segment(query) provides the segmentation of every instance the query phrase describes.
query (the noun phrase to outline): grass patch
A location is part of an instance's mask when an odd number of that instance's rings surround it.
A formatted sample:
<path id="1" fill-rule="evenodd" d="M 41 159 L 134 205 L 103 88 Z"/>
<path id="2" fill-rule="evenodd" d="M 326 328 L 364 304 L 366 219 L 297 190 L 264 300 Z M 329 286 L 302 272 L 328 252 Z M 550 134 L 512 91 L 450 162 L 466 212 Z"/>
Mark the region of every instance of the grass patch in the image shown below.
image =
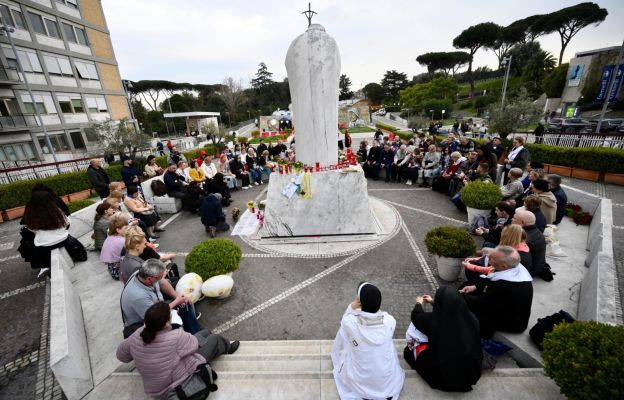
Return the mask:
<path id="1" fill-rule="evenodd" d="M 275 135 L 277 136 L 262 137 L 254 138 L 248 141 L 248 143 L 252 144 L 256 144 L 260 143 L 260 140 L 264 140 L 265 143 L 274 143 L 281 139 L 281 140 L 286 141 L 289 135 Z"/>
<path id="2" fill-rule="evenodd" d="M 362 127 L 342 128 L 340 129 L 343 134 L 346 131 L 344 130 L 348 130 L 350 134 L 356 133 L 360 133 L 373 132 L 376 130 L 367 126 L 364 126 Z"/>

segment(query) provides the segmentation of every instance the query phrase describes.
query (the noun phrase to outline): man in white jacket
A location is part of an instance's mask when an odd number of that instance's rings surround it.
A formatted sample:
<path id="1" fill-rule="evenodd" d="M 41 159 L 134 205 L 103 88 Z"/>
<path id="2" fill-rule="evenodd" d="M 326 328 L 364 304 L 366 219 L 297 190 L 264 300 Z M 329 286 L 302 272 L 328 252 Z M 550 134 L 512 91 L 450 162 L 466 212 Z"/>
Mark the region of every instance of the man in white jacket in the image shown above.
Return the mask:
<path id="1" fill-rule="evenodd" d="M 386 312 L 380 311 L 381 295 L 379 289 L 370 283 L 364 282 L 358 286 L 358 293 L 355 301 L 348 306 L 341 320 L 341 326 L 336 336 L 332 351 L 333 373 L 338 393 L 342 400 L 381 399 L 387 399 L 398 400 L 404 381 L 404 372 L 400 366 L 399 361 L 393 341 L 393 335 L 396 325 L 396 319 Z"/>

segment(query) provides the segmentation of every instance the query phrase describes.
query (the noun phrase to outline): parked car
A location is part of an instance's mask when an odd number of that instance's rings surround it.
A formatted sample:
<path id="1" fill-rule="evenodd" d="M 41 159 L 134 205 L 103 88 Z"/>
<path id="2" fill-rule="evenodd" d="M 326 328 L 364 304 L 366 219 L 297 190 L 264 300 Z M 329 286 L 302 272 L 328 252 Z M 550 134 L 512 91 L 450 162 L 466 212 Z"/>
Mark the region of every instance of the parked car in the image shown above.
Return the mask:
<path id="1" fill-rule="evenodd" d="M 624 123 L 623 123 L 618 127 L 617 132 L 623 134 L 624 134 Z"/>
<path id="2" fill-rule="evenodd" d="M 624 123 L 624 119 L 620 118 L 616 119 L 603 119 L 600 130 L 600 133 L 616 132 L 620 126 Z M 587 129 L 592 132 L 595 132 L 597 126 L 599 121 L 598 119 L 589 120 L 589 125 Z"/>
<path id="3" fill-rule="evenodd" d="M 590 125 L 589 121 L 579 118 L 551 118 L 548 123 L 547 128 L 549 132 L 560 133 L 579 133 L 586 130 Z"/>

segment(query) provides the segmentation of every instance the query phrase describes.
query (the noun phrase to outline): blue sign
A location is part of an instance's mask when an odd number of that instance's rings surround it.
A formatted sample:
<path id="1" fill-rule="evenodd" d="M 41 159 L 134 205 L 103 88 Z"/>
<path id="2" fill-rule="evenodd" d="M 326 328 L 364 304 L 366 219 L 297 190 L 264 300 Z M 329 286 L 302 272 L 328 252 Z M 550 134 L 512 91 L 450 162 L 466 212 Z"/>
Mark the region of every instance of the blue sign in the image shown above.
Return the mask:
<path id="1" fill-rule="evenodd" d="M 602 75 L 599 87 L 599 91 L 596 98 L 596 102 L 599 103 L 605 101 L 609 83 L 610 78 L 613 71 L 615 67 L 614 65 L 605 65 L 602 71 Z"/>
<path id="2" fill-rule="evenodd" d="M 622 82 L 622 78 L 624 74 L 624 64 L 619 64 L 618 69 L 614 79 L 615 79 L 615 81 L 611 93 L 610 91 L 609 102 L 613 102 L 617 101 L 617 95 L 620 89 Z"/>

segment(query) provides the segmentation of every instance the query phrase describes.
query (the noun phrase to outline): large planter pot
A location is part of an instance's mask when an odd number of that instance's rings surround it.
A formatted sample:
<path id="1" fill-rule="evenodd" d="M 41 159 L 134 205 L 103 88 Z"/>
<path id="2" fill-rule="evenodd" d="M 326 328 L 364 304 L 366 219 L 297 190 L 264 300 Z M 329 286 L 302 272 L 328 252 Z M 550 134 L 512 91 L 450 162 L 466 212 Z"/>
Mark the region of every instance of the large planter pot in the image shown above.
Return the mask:
<path id="1" fill-rule="evenodd" d="M 68 195 L 70 202 L 71 202 L 88 199 L 91 196 L 90 189 L 89 189 L 78 192 L 72 193 Z"/>
<path id="2" fill-rule="evenodd" d="M 572 173 L 572 177 L 590 181 L 594 182 L 598 181 L 598 180 L 600 176 L 600 172 L 579 168 L 573 168 Z"/>
<path id="3" fill-rule="evenodd" d="M 569 167 L 554 165 L 550 165 L 549 168 L 548 173 L 551 174 L 556 174 L 561 176 L 570 177 L 572 174 L 572 169 L 573 168 Z"/>
<path id="4" fill-rule="evenodd" d="M 25 206 L 19 206 L 21 207 L 11 208 L 6 210 L 2 212 L 2 219 L 5 221 L 13 220 L 14 219 L 21 218 L 24 214 Z"/>
<path id="5" fill-rule="evenodd" d="M 468 223 L 471 225 L 476 218 L 482 216 L 486 216 L 486 217 L 490 214 L 491 210 L 484 210 L 467 207 Z"/>
<path id="6" fill-rule="evenodd" d="M 549 173 L 550 172 L 550 168 L 551 164 L 543 163 L 544 168 L 543 169 L 545 173 Z"/>
<path id="7" fill-rule="evenodd" d="M 605 173 L 605 183 L 609 183 L 619 185 L 623 185 L 624 187 L 624 174 Z"/>
<path id="8" fill-rule="evenodd" d="M 435 256 L 438 272 L 439 277 L 446 281 L 451 282 L 456 281 L 459 277 L 461 272 L 462 264 L 461 266 L 462 258 L 455 258 L 441 257 L 437 255 Z"/>

